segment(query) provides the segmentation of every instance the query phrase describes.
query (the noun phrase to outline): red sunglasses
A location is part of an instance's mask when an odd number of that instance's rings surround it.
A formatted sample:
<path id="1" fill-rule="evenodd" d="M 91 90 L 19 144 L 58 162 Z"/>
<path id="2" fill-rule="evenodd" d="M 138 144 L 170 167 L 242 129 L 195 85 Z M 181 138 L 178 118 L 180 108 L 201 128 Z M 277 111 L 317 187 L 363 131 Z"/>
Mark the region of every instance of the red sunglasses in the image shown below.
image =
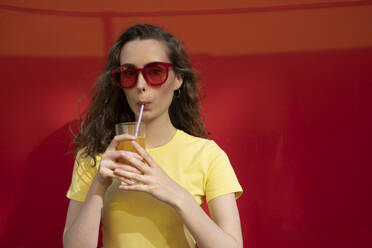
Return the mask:
<path id="1" fill-rule="evenodd" d="M 142 68 L 137 68 L 132 65 L 123 65 L 111 70 L 111 75 L 115 82 L 118 87 L 127 89 L 135 86 L 137 82 L 139 72 L 141 72 L 145 80 L 149 85 L 154 86 L 159 86 L 165 83 L 168 77 L 168 73 L 169 67 L 173 67 L 173 64 L 164 62 L 152 62 L 147 64 Z"/>

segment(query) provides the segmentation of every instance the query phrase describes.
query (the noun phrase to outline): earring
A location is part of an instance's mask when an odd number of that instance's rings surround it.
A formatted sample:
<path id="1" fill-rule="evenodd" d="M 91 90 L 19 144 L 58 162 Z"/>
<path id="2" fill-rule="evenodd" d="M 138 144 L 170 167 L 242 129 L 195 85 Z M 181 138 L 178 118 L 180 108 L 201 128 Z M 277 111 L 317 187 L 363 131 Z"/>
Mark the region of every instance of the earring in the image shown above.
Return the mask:
<path id="1" fill-rule="evenodd" d="M 178 89 L 174 91 L 174 96 L 177 98 L 179 98 L 181 94 L 181 90 L 179 89 Z"/>

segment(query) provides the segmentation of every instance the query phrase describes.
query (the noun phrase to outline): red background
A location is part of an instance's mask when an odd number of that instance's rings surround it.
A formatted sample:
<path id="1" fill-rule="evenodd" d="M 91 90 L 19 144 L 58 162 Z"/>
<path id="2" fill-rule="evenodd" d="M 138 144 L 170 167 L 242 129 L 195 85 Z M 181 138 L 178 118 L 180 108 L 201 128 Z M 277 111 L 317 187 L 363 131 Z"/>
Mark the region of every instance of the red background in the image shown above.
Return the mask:
<path id="1" fill-rule="evenodd" d="M 69 186 L 74 156 L 68 154 L 70 141 L 69 124 L 78 117 L 78 100 L 87 93 L 104 66 L 107 49 L 121 32 L 129 25 L 139 22 L 148 22 L 160 25 L 182 39 L 201 78 L 204 91 L 203 116 L 211 136 L 228 154 L 245 192 L 238 201 L 240 211 L 245 247 L 372 247 L 371 151 L 372 105 L 370 99 L 372 87 L 372 39 L 371 35 L 372 11 L 371 1 L 275 1 L 250 1 L 228 5 L 223 1 L 204 2 L 192 1 L 186 7 L 170 1 L 159 1 L 157 6 L 133 3 L 129 6 L 108 1 L 104 7 L 100 1 L 91 1 L 89 5 L 67 1 L 60 3 L 40 1 L 6 1 L 0 8 L 0 59 L 1 136 L 0 247 L 62 247 L 61 240 L 68 200 L 64 196 Z"/>

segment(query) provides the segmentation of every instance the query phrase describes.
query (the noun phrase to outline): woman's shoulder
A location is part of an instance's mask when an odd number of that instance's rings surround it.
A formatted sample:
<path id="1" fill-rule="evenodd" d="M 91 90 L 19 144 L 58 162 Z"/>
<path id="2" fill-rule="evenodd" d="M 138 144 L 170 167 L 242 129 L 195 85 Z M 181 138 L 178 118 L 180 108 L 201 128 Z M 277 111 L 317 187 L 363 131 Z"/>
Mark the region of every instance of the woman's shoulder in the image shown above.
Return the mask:
<path id="1" fill-rule="evenodd" d="M 98 154 L 93 157 L 88 154 L 87 152 L 87 148 L 85 147 L 78 151 L 75 157 L 75 162 L 80 166 L 87 167 L 85 166 L 92 167 L 97 167 L 101 159 L 101 154 Z"/>
<path id="2" fill-rule="evenodd" d="M 179 141 L 180 139 L 184 145 L 191 145 L 198 149 L 200 149 L 205 150 L 205 149 L 209 150 L 213 150 L 217 151 L 221 150 L 222 151 L 220 147 L 218 146 L 214 140 L 207 138 L 194 136 L 185 132 L 181 130 L 178 130 Z"/>
<path id="3" fill-rule="evenodd" d="M 176 134 L 178 137 L 178 138 L 183 140 L 185 144 L 186 143 L 196 143 L 194 142 L 201 143 L 208 143 L 213 142 L 213 141 L 207 138 L 195 136 L 184 131 L 178 129 Z"/>

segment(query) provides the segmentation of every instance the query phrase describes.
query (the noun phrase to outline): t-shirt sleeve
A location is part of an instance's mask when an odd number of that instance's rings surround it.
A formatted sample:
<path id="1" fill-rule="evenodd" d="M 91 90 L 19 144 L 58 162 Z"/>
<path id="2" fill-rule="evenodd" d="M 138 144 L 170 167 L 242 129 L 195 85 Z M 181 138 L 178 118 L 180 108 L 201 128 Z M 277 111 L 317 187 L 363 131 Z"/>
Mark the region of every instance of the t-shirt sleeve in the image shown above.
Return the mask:
<path id="1" fill-rule="evenodd" d="M 208 169 L 206 184 L 206 201 L 208 202 L 213 199 L 219 196 L 230 193 L 235 193 L 236 199 L 239 198 L 243 191 L 241 186 L 232 167 L 228 157 L 224 151 L 213 142 L 214 144 L 213 148 L 209 152 L 212 158 L 212 160 Z"/>
<path id="2" fill-rule="evenodd" d="M 98 156 L 96 157 L 97 161 L 94 167 L 94 161 L 91 157 L 87 156 L 82 156 L 80 151 L 75 158 L 74 167 L 72 177 L 71 184 L 66 195 L 68 199 L 75 200 L 80 202 L 84 202 L 87 194 L 89 190 L 91 184 L 96 174 L 100 158 Z"/>

